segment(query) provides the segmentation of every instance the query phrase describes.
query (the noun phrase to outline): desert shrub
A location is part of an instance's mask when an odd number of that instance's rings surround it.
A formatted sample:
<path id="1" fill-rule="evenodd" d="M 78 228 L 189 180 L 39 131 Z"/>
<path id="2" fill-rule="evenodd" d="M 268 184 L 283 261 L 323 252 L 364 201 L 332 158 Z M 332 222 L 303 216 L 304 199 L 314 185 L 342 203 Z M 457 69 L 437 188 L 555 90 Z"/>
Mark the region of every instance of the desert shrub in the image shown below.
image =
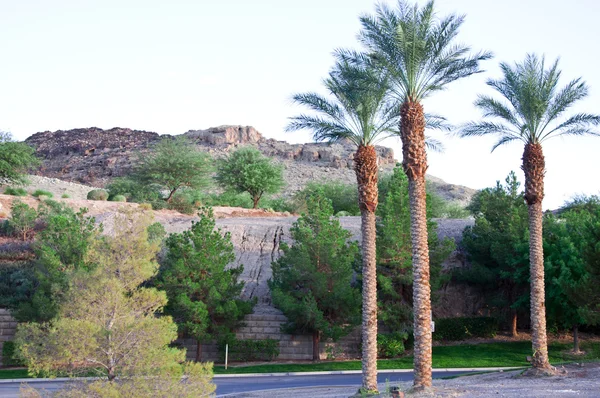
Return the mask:
<path id="1" fill-rule="evenodd" d="M 352 216 L 352 214 L 346 211 L 340 211 L 335 214 L 336 217 L 341 217 Z"/>
<path id="2" fill-rule="evenodd" d="M 294 203 L 284 198 L 276 198 L 274 199 L 268 199 L 265 201 L 268 207 L 272 209 L 277 212 L 288 212 L 292 213 L 297 212 Z"/>
<path id="3" fill-rule="evenodd" d="M 405 342 L 408 338 L 408 333 L 404 332 L 395 332 L 397 333 L 385 334 L 378 334 L 377 339 L 378 358 L 395 358 L 401 356 L 405 351 Z"/>
<path id="4" fill-rule="evenodd" d="M 65 193 L 66 194 L 64 194 L 60 197 L 64 199 L 69 199 L 70 197 L 70 195 L 69 195 Z"/>
<path id="5" fill-rule="evenodd" d="M 117 195 L 113 197 L 110 200 L 114 202 L 127 202 L 127 198 L 125 196 L 121 195 Z"/>
<path id="6" fill-rule="evenodd" d="M 107 191 L 102 189 L 95 189 L 88 192 L 87 197 L 88 200 L 102 201 L 106 201 L 107 200 L 109 196 Z"/>
<path id="7" fill-rule="evenodd" d="M 2 362 L 4 366 L 23 366 L 24 364 L 22 360 L 17 357 L 16 352 L 16 344 L 12 341 L 7 341 L 3 343 L 2 352 Z"/>
<path id="8" fill-rule="evenodd" d="M 146 185 L 137 180 L 126 178 L 115 178 L 108 184 L 106 188 L 109 194 L 109 200 L 116 196 L 122 195 L 130 202 L 138 203 L 163 201 L 160 191 L 160 186 L 149 184 L 151 185 Z"/>
<path id="9" fill-rule="evenodd" d="M 148 211 L 153 210 L 153 207 L 151 203 L 141 203 L 140 205 L 139 203 L 139 208 L 144 211 Z"/>
<path id="10" fill-rule="evenodd" d="M 459 317 L 455 318 L 443 318 L 435 321 L 435 331 L 432 338 L 435 340 L 455 341 L 462 340 L 472 337 L 480 337 L 493 338 L 497 333 L 499 328 L 498 319 L 491 317 Z"/>
<path id="11" fill-rule="evenodd" d="M 197 207 L 190 197 L 190 196 L 185 193 L 177 193 L 172 196 L 170 203 L 168 201 L 167 207 L 168 209 L 175 210 L 183 214 L 194 214 L 197 209 Z"/>
<path id="12" fill-rule="evenodd" d="M 33 234 L 37 219 L 38 219 L 38 212 L 26 204 L 19 201 L 17 201 L 12 205 L 11 217 L 8 221 L 8 229 L 11 234 L 20 238 L 24 241 L 28 239 Z"/>
<path id="13" fill-rule="evenodd" d="M 162 241 L 167 234 L 165 229 L 163 225 L 159 222 L 155 222 L 149 226 L 147 230 L 148 236 L 148 240 L 153 243 L 154 242 L 162 242 Z"/>
<path id="14" fill-rule="evenodd" d="M 228 344 L 228 355 L 229 361 L 245 362 L 252 361 L 271 361 L 277 358 L 279 354 L 279 341 L 274 339 L 256 340 L 239 340 L 234 337 L 218 342 L 220 358 L 224 360 L 225 354 L 225 345 Z"/>
<path id="15" fill-rule="evenodd" d="M 27 192 L 25 189 L 21 188 L 19 188 L 7 187 L 4 192 L 4 194 L 8 195 L 17 196 L 27 196 Z"/>
<path id="16" fill-rule="evenodd" d="M 336 214 L 341 211 L 345 211 L 350 215 L 359 215 L 360 211 L 358 205 L 358 193 L 356 185 L 331 181 L 333 182 L 313 182 L 308 184 L 305 188 L 294 195 L 295 200 L 298 212 L 306 212 L 306 200 L 309 196 L 314 195 L 318 190 L 325 197 L 331 201 L 333 208 L 333 213 Z"/>
<path id="17" fill-rule="evenodd" d="M 470 217 L 470 212 L 463 206 L 456 202 L 447 202 L 443 211 L 443 218 L 456 219 L 464 219 Z"/>
<path id="18" fill-rule="evenodd" d="M 53 194 L 51 192 L 39 189 L 33 192 L 32 196 L 37 197 L 44 196 L 48 198 L 53 198 Z"/>

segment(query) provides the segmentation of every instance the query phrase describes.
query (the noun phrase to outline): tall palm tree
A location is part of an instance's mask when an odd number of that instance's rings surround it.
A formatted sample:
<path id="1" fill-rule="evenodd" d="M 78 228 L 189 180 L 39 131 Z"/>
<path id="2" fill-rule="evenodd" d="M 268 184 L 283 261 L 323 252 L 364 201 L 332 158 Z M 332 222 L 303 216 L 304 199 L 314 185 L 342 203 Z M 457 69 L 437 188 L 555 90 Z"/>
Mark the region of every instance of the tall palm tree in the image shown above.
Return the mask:
<path id="1" fill-rule="evenodd" d="M 354 168 L 357 178 L 359 207 L 361 212 L 362 251 L 363 255 L 362 348 L 363 388 L 369 391 L 377 391 L 377 345 L 376 248 L 376 223 L 375 214 L 378 203 L 378 161 L 375 143 L 393 133 L 396 127 L 398 118 L 397 107 L 391 106 L 387 99 L 388 86 L 385 76 L 361 62 L 348 62 L 341 59 L 332 70 L 324 84 L 330 95 L 330 99 L 315 93 L 296 94 L 293 98 L 294 102 L 308 107 L 315 115 L 301 115 L 292 118 L 286 130 L 293 131 L 304 129 L 313 130 L 313 140 L 330 142 L 348 140 L 358 147 L 354 157 Z"/>
<path id="2" fill-rule="evenodd" d="M 584 113 L 578 113 L 566 118 L 564 113 L 575 103 L 588 95 L 588 88 L 581 78 L 575 79 L 559 90 L 557 86 L 561 74 L 557 60 L 546 70 L 544 58 L 529 53 L 523 63 L 517 63 L 513 66 L 504 63 L 500 64 L 503 76 L 500 80 L 488 80 L 487 84 L 503 96 L 505 100 L 498 100 L 488 96 L 480 96 L 475 103 L 489 121 L 473 122 L 467 124 L 458 132 L 462 137 L 495 135 L 499 138 L 491 150 L 513 141 L 521 141 L 524 145 L 522 169 L 525 175 L 525 200 L 528 206 L 529 220 L 530 246 L 531 321 L 533 356 L 532 364 L 536 369 L 551 370 L 548 358 L 546 330 L 544 280 L 544 268 L 542 234 L 542 202 L 544 195 L 545 162 L 541 143 L 550 138 L 560 136 L 600 135 L 590 127 L 600 125 L 600 116 Z"/>
<path id="3" fill-rule="evenodd" d="M 433 93 L 443 89 L 451 82 L 480 72 L 479 62 L 491 57 L 491 53 L 483 52 L 469 55 L 470 48 L 454 42 L 465 17 L 452 15 L 439 19 L 435 16 L 433 0 L 420 8 L 416 5 L 411 5 L 401 0 L 395 10 L 383 4 L 378 5 L 374 16 L 366 15 L 361 17 L 362 30 L 359 38 L 370 54 L 370 58 L 384 70 L 389 77 L 390 90 L 397 103 L 400 113 L 399 131 L 403 146 L 403 167 L 409 180 L 409 201 L 411 217 L 411 236 L 412 244 L 414 315 L 414 389 L 431 387 L 431 362 L 432 346 L 429 260 L 426 212 L 425 174 L 428 167 L 424 132 L 426 125 L 426 119 L 421 101 Z"/>

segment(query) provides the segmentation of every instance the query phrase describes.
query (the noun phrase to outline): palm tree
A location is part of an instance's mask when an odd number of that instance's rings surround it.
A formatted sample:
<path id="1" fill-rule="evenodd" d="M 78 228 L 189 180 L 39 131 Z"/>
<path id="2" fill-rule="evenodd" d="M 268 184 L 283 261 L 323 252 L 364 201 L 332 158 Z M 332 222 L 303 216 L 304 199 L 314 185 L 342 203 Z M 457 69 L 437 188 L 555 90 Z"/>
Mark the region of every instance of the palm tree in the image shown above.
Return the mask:
<path id="1" fill-rule="evenodd" d="M 525 175 L 525 200 L 528 206 L 530 242 L 531 323 L 533 354 L 532 364 L 536 369 L 551 370 L 548 358 L 546 330 L 544 280 L 544 266 L 542 236 L 542 202 L 544 195 L 545 162 L 541 143 L 552 137 L 565 136 L 600 135 L 589 128 L 600 124 L 600 116 L 583 113 L 574 114 L 565 119 L 565 112 L 577 101 L 587 96 L 588 88 L 581 78 L 575 79 L 559 90 L 557 86 L 561 73 L 558 69 L 558 61 L 555 61 L 549 69 L 545 69 L 544 57 L 540 58 L 533 54 L 528 54 L 522 64 L 517 63 L 513 66 L 503 63 L 499 64 L 504 77 L 499 80 L 488 80 L 487 84 L 493 88 L 503 96 L 505 100 L 497 100 L 488 96 L 480 96 L 474 104 L 482 110 L 485 117 L 492 120 L 467 123 L 459 132 L 461 137 L 496 135 L 499 139 L 492 148 L 492 152 L 498 147 L 513 141 L 521 141 L 525 146 L 521 165 Z"/>
<path id="2" fill-rule="evenodd" d="M 395 10 L 383 4 L 377 6 L 375 16 L 366 15 L 361 17 L 362 30 L 359 37 L 367 49 L 371 59 L 383 69 L 389 77 L 390 89 L 401 115 L 399 129 L 403 147 L 403 167 L 409 180 L 409 201 L 411 217 L 412 259 L 413 264 L 414 330 L 414 389 L 431 387 L 431 362 L 432 346 L 429 260 L 427 231 L 425 177 L 427 161 L 425 137 L 426 118 L 421 101 L 433 93 L 443 89 L 451 82 L 480 72 L 479 62 L 491 57 L 491 53 L 483 52 L 468 56 L 470 48 L 453 42 L 465 17 L 453 15 L 441 19 L 435 18 L 433 1 L 428 2 L 424 7 L 413 6 L 401 0 Z"/>
<path id="3" fill-rule="evenodd" d="M 396 127 L 398 118 L 397 107 L 391 106 L 387 99 L 388 88 L 385 76 L 379 72 L 358 61 L 352 62 L 340 60 L 332 70 L 324 83 L 332 99 L 313 93 L 297 94 L 293 96 L 294 102 L 306 106 L 317 115 L 302 115 L 292 118 L 286 130 L 293 131 L 304 129 L 313 130 L 313 140 L 330 142 L 348 140 L 358 147 L 354 157 L 354 168 L 357 178 L 359 207 L 361 212 L 363 300 L 362 305 L 362 351 L 363 389 L 370 391 L 377 391 L 377 308 L 376 285 L 376 223 L 375 214 L 378 203 L 378 161 L 375 143 L 393 133 Z"/>

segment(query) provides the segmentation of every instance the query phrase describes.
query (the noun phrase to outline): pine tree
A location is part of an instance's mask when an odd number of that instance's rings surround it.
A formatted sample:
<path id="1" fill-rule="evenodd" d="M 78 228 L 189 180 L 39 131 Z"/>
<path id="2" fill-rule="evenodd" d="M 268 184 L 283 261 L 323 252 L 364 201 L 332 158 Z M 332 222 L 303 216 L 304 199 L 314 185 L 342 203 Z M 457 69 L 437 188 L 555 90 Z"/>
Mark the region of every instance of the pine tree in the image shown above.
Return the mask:
<path id="1" fill-rule="evenodd" d="M 290 333 L 311 333 L 313 337 L 313 360 L 319 360 L 319 344 L 322 339 L 331 338 L 335 340 L 348 333 L 352 328 L 360 323 L 360 309 L 361 297 L 359 289 L 353 285 L 353 266 L 359 259 L 359 251 L 356 242 L 348 243 L 351 234 L 342 228 L 337 218 L 331 217 L 333 212 L 331 201 L 325 198 L 322 193 L 318 192 L 307 199 L 308 212 L 301 217 L 294 224 L 290 232 L 294 242 L 293 246 L 282 245 L 283 256 L 272 264 L 273 276 L 269 283 L 274 305 L 283 311 L 289 320 L 284 326 L 284 330 Z"/>

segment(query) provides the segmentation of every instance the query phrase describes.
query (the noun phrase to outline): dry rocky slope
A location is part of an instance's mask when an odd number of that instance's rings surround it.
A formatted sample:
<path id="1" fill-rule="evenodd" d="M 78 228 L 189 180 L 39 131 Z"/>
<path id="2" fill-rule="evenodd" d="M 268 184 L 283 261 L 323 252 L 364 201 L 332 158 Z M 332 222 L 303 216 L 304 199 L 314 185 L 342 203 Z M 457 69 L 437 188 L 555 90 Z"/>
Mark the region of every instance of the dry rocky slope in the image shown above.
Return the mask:
<path id="1" fill-rule="evenodd" d="M 93 127 L 78 129 L 40 132 L 29 137 L 26 142 L 35 148 L 38 156 L 44 161 L 37 173 L 42 176 L 99 187 L 104 186 L 111 178 L 128 175 L 136 162 L 137 156 L 149 150 L 161 137 L 158 133 L 122 128 L 114 128 L 106 130 Z M 284 165 L 284 179 L 287 185 L 283 192 L 288 195 L 300 190 L 310 181 L 338 181 L 346 183 L 355 183 L 355 176 L 352 170 L 354 149 L 350 143 L 344 142 L 332 144 L 321 143 L 293 144 L 263 137 L 257 130 L 249 126 L 222 126 L 201 130 L 191 130 L 183 135 L 193 141 L 199 149 L 207 152 L 216 158 L 221 158 L 231 151 L 242 146 L 252 146 Z M 467 187 L 449 184 L 435 177 L 430 177 L 430 181 L 440 195 L 446 199 L 466 205 L 475 191 Z M 377 151 L 379 156 L 380 168 L 383 173 L 390 172 L 396 163 L 393 151 L 389 148 L 378 146 Z"/>

